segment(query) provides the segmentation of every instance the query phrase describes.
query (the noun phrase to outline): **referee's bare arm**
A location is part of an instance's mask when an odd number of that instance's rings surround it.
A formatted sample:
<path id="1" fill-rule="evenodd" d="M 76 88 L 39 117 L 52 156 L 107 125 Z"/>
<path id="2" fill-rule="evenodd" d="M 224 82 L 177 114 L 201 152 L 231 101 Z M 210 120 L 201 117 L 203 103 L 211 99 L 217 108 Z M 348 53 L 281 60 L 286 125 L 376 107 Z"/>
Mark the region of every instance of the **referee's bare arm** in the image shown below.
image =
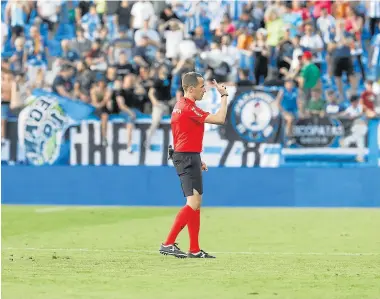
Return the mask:
<path id="1" fill-rule="evenodd" d="M 212 124 L 223 125 L 225 122 L 227 111 L 227 101 L 228 95 L 226 87 L 222 84 L 220 85 L 215 81 L 217 80 L 213 80 L 212 85 L 217 88 L 217 89 L 221 96 L 221 106 L 218 111 L 214 114 L 210 114 L 206 117 L 205 122 L 206 123 Z"/>

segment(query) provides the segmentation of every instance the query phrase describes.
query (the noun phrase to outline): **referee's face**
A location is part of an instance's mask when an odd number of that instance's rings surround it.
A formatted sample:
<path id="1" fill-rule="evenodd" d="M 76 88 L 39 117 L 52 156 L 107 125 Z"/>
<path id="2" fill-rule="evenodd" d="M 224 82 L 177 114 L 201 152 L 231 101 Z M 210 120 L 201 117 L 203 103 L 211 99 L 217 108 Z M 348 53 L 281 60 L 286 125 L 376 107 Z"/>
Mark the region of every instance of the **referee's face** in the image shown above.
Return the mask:
<path id="1" fill-rule="evenodd" d="M 204 79 L 202 78 L 198 78 L 198 83 L 197 87 L 194 87 L 193 91 L 193 95 L 195 100 L 198 101 L 202 100 L 204 93 L 206 92 L 204 83 Z"/>

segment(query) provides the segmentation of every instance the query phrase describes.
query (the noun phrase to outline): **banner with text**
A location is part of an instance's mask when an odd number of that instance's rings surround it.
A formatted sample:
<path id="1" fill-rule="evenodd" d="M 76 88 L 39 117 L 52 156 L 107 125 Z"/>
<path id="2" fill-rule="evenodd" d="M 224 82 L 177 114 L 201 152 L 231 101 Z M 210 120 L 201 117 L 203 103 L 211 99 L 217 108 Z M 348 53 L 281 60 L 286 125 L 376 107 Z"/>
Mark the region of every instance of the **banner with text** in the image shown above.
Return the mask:
<path id="1" fill-rule="evenodd" d="M 277 88 L 260 89 L 252 88 L 229 87 L 229 101 L 226 125 L 220 126 L 206 124 L 202 157 L 209 166 L 232 167 L 278 167 L 294 159 L 306 162 L 312 160 L 340 161 L 348 158 L 355 161 L 357 155 L 367 156 L 370 137 L 376 136 L 376 149 L 378 126 L 369 126 L 364 120 L 341 119 L 330 117 L 314 117 L 296 120 L 293 125 L 291 138 L 285 136 L 284 121 L 276 101 Z M 167 159 L 168 145 L 173 144 L 169 116 L 164 117 L 152 140 L 152 146 L 147 149 L 144 145 L 147 132 L 150 126 L 150 116 L 145 115 L 137 119 L 132 138 L 132 152 L 127 150 L 127 135 L 125 123 L 117 116 L 112 116 L 107 128 L 107 147 L 101 144 L 101 124 L 92 106 L 42 91 L 35 91 L 18 117 L 18 123 L 9 123 L 7 127 L 9 138 L 2 142 L 2 161 L 35 165 L 67 164 L 72 165 L 172 165 Z M 199 104 L 201 108 L 212 113 L 216 112 L 220 103 L 220 98 L 215 89 L 210 89 Z"/>

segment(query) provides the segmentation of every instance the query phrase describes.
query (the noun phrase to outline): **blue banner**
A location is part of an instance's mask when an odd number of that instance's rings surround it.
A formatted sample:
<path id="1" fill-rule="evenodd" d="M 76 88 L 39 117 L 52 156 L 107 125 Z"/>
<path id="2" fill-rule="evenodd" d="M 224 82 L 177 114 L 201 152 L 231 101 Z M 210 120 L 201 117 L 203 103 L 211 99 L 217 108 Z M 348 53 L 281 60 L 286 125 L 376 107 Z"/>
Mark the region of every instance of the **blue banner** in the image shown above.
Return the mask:
<path id="1" fill-rule="evenodd" d="M 78 101 L 61 97 L 55 94 L 36 89 L 26 101 L 26 106 L 20 113 L 18 120 L 18 136 L 20 148 L 24 151 L 25 161 L 28 164 L 35 165 L 58 164 L 62 163 L 63 154 L 68 145 L 64 143 L 64 134 L 69 127 L 89 117 L 94 111 L 93 107 Z"/>

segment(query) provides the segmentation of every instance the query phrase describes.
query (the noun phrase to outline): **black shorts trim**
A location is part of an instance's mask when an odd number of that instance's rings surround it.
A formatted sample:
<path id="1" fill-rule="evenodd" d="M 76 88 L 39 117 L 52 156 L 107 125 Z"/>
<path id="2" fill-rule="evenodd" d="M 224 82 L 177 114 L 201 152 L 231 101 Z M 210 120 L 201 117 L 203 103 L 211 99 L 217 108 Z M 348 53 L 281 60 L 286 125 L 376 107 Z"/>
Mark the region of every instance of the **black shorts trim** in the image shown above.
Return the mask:
<path id="1" fill-rule="evenodd" d="M 176 152 L 174 152 L 172 157 L 174 166 L 180 179 L 182 190 L 185 197 L 194 195 L 194 189 L 201 195 L 203 194 L 203 190 L 202 167 L 200 153 Z"/>

